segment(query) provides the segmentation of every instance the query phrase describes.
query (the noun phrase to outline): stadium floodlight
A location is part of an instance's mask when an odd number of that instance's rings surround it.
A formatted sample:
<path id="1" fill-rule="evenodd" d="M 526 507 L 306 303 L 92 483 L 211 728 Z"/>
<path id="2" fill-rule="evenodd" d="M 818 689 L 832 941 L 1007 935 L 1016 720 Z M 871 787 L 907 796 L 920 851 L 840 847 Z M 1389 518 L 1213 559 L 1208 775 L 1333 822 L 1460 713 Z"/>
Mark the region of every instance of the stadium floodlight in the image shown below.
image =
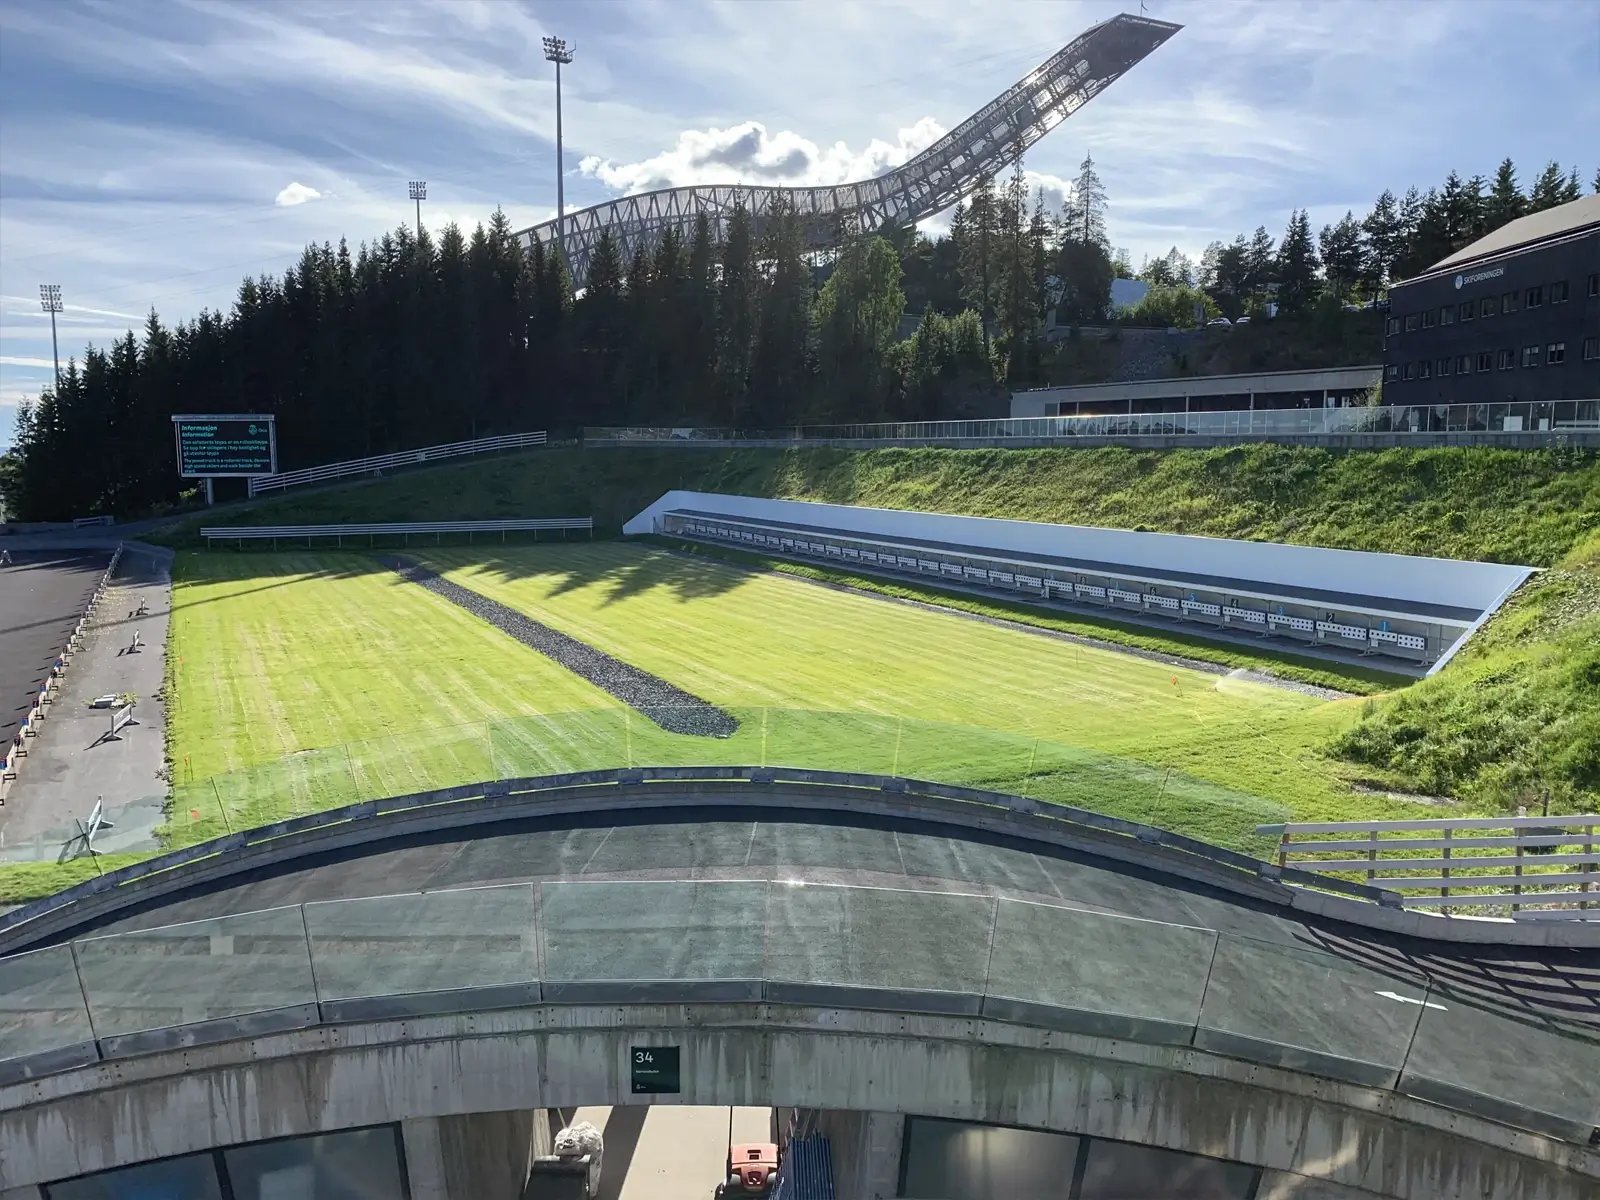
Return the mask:
<path id="1" fill-rule="evenodd" d="M 564 184 L 562 147 L 561 66 L 573 62 L 573 51 L 563 39 L 547 35 L 543 40 L 545 58 L 556 65 L 556 130 L 558 209 L 556 228 L 556 241 L 565 260 L 564 223 Z"/>
<path id="2" fill-rule="evenodd" d="M 419 241 L 421 236 L 420 205 L 421 201 L 426 198 L 426 181 L 413 180 L 408 182 L 408 195 L 416 204 L 416 216 L 417 234 Z"/>
<path id="3" fill-rule="evenodd" d="M 56 327 L 56 314 L 64 311 L 62 301 L 60 284 L 40 284 L 41 310 L 50 313 L 55 384 L 57 394 L 59 394 L 60 381 L 59 357 Z"/>

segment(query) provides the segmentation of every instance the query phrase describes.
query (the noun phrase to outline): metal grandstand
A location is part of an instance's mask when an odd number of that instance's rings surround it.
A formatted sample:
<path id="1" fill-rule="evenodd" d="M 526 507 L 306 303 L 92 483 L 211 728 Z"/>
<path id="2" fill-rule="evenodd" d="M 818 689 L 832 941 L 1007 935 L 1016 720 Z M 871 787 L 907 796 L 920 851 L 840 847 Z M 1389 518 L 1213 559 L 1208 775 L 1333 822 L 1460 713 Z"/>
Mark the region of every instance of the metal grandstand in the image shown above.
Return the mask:
<path id="1" fill-rule="evenodd" d="M 808 246 L 816 251 L 834 247 L 848 234 L 892 224 L 906 226 L 950 208 L 986 176 L 993 176 L 1183 27 L 1177 24 L 1124 14 L 1093 26 L 923 152 L 896 169 L 873 179 L 833 186 L 792 188 L 733 185 L 681 187 L 632 195 L 567 214 L 561 232 L 574 287 L 584 287 L 591 254 L 604 229 L 612 229 L 626 261 L 640 245 L 652 250 L 669 227 L 688 240 L 701 213 L 708 217 L 713 237 L 720 242 L 736 205 L 751 212 L 758 235 L 774 210 L 792 208 L 802 219 Z M 527 247 L 536 239 L 545 246 L 557 239 L 557 221 L 552 220 L 518 232 Z"/>

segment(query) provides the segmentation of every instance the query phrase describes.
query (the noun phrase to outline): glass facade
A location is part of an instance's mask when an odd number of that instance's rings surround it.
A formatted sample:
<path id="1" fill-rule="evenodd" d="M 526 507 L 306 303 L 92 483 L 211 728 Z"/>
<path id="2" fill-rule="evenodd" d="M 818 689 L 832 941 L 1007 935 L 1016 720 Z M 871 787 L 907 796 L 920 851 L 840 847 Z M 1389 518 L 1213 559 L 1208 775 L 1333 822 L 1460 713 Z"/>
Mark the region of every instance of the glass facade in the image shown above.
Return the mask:
<path id="1" fill-rule="evenodd" d="M 273 1140 L 112 1170 L 48 1185 L 45 1189 L 46 1200 L 409 1200 L 398 1126 L 390 1125 L 319 1135 Z"/>
<path id="2" fill-rule="evenodd" d="M 1015 1196 L 1039 1200 L 1253 1200 L 1259 1187 L 1259 1169 L 1246 1164 L 1108 1139 L 916 1116 L 906 1118 L 899 1195 L 907 1200 L 1012 1200 Z"/>

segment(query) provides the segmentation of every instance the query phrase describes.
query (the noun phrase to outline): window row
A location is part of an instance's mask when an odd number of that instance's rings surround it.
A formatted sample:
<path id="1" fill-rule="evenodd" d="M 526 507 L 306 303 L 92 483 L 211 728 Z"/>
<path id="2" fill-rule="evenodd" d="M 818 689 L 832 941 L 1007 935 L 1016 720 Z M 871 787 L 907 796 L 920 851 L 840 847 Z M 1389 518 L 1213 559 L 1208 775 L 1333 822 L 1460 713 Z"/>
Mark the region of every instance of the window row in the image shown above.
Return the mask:
<path id="1" fill-rule="evenodd" d="M 1457 321 L 1466 322 L 1479 318 L 1517 312 L 1519 308 L 1534 309 L 1541 307 L 1547 302 L 1552 305 L 1564 303 L 1571 299 L 1569 282 L 1563 280 L 1526 289 L 1443 306 L 1437 310 L 1431 309 L 1401 317 L 1392 316 L 1388 319 L 1386 331 L 1390 335 L 1407 332 L 1449 325 Z M 1600 274 L 1589 276 L 1589 296 L 1600 295 Z"/>
<path id="2" fill-rule="evenodd" d="M 1430 378 L 1516 368 L 1519 364 L 1519 355 L 1515 349 L 1507 348 L 1428 360 L 1387 365 L 1386 381 L 1397 381 Z M 1564 342 L 1552 342 L 1545 346 L 1533 345 L 1524 347 L 1520 353 L 1520 367 L 1533 368 L 1543 365 L 1559 365 L 1565 363 L 1566 351 Z M 1600 338 L 1587 338 L 1583 344 L 1584 361 L 1600 359 Z"/>

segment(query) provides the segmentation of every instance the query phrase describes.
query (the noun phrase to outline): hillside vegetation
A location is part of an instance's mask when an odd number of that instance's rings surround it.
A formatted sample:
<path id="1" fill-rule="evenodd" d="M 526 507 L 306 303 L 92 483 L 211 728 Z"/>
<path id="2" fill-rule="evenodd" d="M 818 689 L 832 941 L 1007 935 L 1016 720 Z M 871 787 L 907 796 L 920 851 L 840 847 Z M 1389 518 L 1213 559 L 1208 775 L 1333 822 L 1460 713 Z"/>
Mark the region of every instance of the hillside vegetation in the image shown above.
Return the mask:
<path id="1" fill-rule="evenodd" d="M 1403 790 L 1456 795 L 1488 809 L 1535 801 L 1548 791 L 1553 806 L 1600 803 L 1600 455 L 1583 450 L 1524 452 L 1477 448 L 1339 452 L 1300 447 L 1257 445 L 1215 450 L 995 450 L 766 451 L 564 449 L 413 473 L 384 481 L 267 502 L 233 519 L 258 523 L 592 515 L 604 536 L 671 487 L 1527 564 L 1546 568 L 1449 668 L 1431 681 L 1373 700 L 1359 725 L 1329 745 L 1329 752 L 1367 768 L 1376 782 Z M 172 544 L 193 545 L 199 520 L 190 520 L 165 536 Z"/>

